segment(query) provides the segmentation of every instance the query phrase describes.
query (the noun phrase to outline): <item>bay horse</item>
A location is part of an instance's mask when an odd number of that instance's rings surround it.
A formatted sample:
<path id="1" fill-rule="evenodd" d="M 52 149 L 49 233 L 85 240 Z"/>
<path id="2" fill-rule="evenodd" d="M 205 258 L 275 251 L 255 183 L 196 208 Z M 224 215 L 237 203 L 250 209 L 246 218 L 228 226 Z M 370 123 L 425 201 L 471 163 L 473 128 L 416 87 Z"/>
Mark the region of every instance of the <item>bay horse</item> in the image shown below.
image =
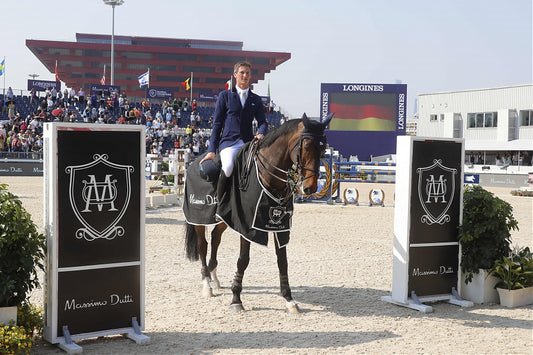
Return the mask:
<path id="1" fill-rule="evenodd" d="M 185 186 L 184 214 L 186 219 L 185 248 L 187 257 L 192 261 L 200 259 L 203 286 L 202 293 L 203 297 L 211 297 L 213 288 L 220 289 L 220 283 L 216 275 L 217 261 L 217 254 L 222 234 L 228 226 L 232 217 L 220 217 L 224 205 L 231 215 L 245 215 L 253 212 L 253 206 L 245 206 L 247 201 L 243 203 L 238 201 L 229 206 L 227 195 L 236 194 L 243 179 L 239 173 L 238 162 L 244 159 L 243 150 L 255 144 L 255 149 L 251 149 L 247 156 L 246 172 L 255 169 L 260 193 L 269 196 L 268 201 L 276 201 L 282 207 L 269 207 L 270 220 L 274 219 L 273 224 L 282 224 L 277 218 L 285 214 L 289 216 L 289 226 L 292 210 L 286 213 L 285 207 L 288 203 L 292 209 L 293 195 L 297 185 L 306 195 L 316 192 L 319 173 L 320 160 L 327 144 L 324 132 L 333 115 L 332 113 L 322 122 L 310 119 L 304 113 L 301 119 L 290 120 L 271 131 L 260 141 L 244 145 L 236 159 L 232 177 L 235 188 L 230 193 L 226 193 L 216 208 L 217 200 L 212 194 L 216 188 L 216 182 L 212 187 L 212 191 L 203 195 L 192 188 L 200 179 L 198 172 L 198 159 L 188 168 Z M 233 295 L 231 309 L 236 312 L 244 310 L 240 295 L 242 291 L 242 280 L 250 259 L 250 246 L 255 234 L 265 233 L 268 242 L 268 233 L 259 232 L 250 228 L 249 232 L 237 230 L 240 235 L 240 252 L 237 263 L 237 269 L 231 287 Z M 291 313 L 299 313 L 299 308 L 293 299 L 288 279 L 288 266 L 286 248 L 279 240 L 285 234 L 274 232 L 276 237 L 274 242 L 279 272 L 281 295 L 285 298 L 287 310 Z M 207 225 L 215 225 L 211 233 L 211 253 L 207 263 L 208 243 L 205 234 Z M 197 214 L 204 214 L 209 210 L 207 219 L 194 221 Z M 286 230 L 286 244 L 290 233 Z M 193 207 L 198 208 L 194 211 L 189 211 Z M 245 228 L 251 227 L 245 222 Z M 217 217 L 213 216 L 215 209 Z"/>

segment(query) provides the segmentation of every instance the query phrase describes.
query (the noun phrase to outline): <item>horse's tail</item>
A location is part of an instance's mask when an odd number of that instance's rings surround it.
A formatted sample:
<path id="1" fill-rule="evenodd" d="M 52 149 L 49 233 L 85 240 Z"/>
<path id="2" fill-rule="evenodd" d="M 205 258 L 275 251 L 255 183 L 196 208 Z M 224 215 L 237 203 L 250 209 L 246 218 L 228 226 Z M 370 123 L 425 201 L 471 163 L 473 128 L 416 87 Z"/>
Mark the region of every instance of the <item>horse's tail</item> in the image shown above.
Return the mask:
<path id="1" fill-rule="evenodd" d="M 186 222 L 185 241 L 185 249 L 187 257 L 190 261 L 195 261 L 199 260 L 198 243 L 198 235 L 194 225 L 187 223 Z"/>

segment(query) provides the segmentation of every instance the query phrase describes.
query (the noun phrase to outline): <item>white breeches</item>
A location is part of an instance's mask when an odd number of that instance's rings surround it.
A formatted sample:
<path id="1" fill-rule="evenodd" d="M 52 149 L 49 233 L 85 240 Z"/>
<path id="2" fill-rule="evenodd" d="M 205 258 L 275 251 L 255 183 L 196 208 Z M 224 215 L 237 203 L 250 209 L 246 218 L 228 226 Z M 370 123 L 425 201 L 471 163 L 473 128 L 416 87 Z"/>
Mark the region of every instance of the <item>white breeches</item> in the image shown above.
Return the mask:
<path id="1" fill-rule="evenodd" d="M 234 166 L 234 158 L 239 150 L 244 144 L 244 143 L 241 139 L 233 145 L 225 148 L 219 152 L 221 160 L 222 169 L 226 177 L 229 177 L 232 173 Z"/>

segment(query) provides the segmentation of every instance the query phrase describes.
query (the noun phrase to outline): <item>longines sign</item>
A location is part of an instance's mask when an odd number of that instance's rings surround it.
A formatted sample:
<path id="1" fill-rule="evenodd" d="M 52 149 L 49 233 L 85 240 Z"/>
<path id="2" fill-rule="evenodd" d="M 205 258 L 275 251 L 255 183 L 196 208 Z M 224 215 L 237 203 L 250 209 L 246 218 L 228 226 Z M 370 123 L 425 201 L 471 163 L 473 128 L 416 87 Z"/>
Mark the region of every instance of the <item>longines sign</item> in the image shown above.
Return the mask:
<path id="1" fill-rule="evenodd" d="M 44 337 L 51 343 L 66 343 L 69 337 L 82 338 L 91 336 L 127 333 L 134 327 L 144 328 L 144 267 L 143 263 L 144 227 L 144 126 L 65 124 L 50 123 L 45 125 L 45 221 L 48 244 L 47 282 L 46 286 L 47 302 Z"/>

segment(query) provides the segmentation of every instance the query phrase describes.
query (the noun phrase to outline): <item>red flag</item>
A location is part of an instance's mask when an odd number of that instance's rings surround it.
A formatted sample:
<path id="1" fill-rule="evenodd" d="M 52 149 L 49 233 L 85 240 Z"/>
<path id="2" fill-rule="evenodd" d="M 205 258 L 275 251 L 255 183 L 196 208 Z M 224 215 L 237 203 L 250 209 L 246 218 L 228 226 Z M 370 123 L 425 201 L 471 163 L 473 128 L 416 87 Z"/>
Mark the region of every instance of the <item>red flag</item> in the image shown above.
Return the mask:
<path id="1" fill-rule="evenodd" d="M 226 82 L 225 87 L 226 88 L 224 89 L 229 90 L 232 84 L 232 80 L 231 78 Z"/>
<path id="2" fill-rule="evenodd" d="M 60 81 L 58 74 L 58 64 L 56 59 L 55 66 L 55 79 L 56 81 Z"/>

